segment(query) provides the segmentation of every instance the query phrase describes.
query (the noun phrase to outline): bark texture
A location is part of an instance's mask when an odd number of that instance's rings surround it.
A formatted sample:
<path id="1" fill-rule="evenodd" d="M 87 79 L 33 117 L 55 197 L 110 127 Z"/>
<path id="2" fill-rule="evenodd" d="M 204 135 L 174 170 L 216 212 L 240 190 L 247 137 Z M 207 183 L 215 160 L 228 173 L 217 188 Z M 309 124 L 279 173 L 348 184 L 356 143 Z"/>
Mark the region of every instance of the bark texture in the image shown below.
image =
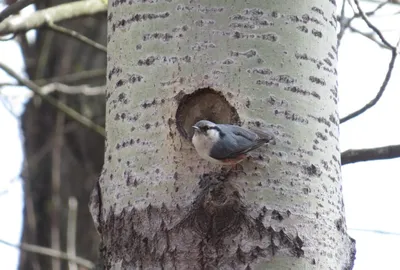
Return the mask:
<path id="1" fill-rule="evenodd" d="M 340 156 L 338 145 L 337 80 L 335 1 L 234 1 L 202 0 L 116 1 L 109 2 L 108 31 L 107 132 L 105 162 L 99 182 L 91 195 L 91 211 L 102 240 L 102 253 L 107 269 L 351 269 L 354 261 L 354 244 L 346 233 L 341 187 Z M 276 136 L 275 143 L 255 153 L 242 164 L 244 173 L 230 173 L 199 158 L 190 142 L 190 126 L 203 117 L 220 123 L 228 121 L 271 130 Z"/>
<path id="2" fill-rule="evenodd" d="M 78 256 L 95 261 L 98 255 L 98 247 L 99 237 L 94 227 L 87 207 L 90 193 L 100 173 L 104 155 L 104 138 L 65 117 L 61 117 L 55 108 L 41 101 L 34 97 L 26 106 L 26 110 L 22 117 L 22 129 L 24 140 L 25 164 L 22 174 L 24 181 L 24 192 L 25 200 L 22 242 L 49 247 L 59 246 L 61 250 L 66 251 L 66 242 L 68 203 L 68 198 L 73 195 L 78 201 L 78 206 L 76 251 Z M 68 37 L 46 30 L 38 30 L 35 42 L 30 44 L 20 35 L 28 77 L 33 80 L 55 77 L 95 68 L 105 68 L 106 54 Z M 66 95 L 54 92 L 53 95 L 96 122 L 104 125 L 104 96 Z M 78 31 L 99 42 L 105 44 L 106 36 L 106 14 L 89 18 L 73 20 L 61 25 Z M 48 257 L 24 252 L 20 252 L 19 269 L 23 270 L 56 269 L 68 269 L 68 264 L 64 262 L 60 264 Z M 104 85 L 104 78 L 77 81 L 69 84 L 79 84 L 86 83 L 96 85 Z M 65 1 L 39 1 L 36 6 L 39 10 Z"/>

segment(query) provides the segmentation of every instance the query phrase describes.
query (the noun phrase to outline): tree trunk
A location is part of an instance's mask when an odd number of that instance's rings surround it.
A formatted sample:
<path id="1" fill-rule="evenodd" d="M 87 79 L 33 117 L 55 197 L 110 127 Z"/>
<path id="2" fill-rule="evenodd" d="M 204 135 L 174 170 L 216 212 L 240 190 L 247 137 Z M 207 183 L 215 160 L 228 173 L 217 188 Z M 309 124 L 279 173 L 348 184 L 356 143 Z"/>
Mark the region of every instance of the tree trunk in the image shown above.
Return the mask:
<path id="1" fill-rule="evenodd" d="M 352 269 L 355 254 L 354 241 L 347 235 L 342 201 L 337 102 L 337 65 L 335 5 L 333 1 L 165 1 L 112 1 L 109 7 L 108 39 L 107 136 L 104 167 L 97 186 L 91 196 L 91 212 L 102 240 L 102 254 L 106 269 Z M 243 172 L 225 170 L 200 159 L 190 141 L 192 125 L 201 118 L 220 123 L 238 123 L 270 130 L 276 135 L 275 143 L 254 153 L 242 163 Z"/>

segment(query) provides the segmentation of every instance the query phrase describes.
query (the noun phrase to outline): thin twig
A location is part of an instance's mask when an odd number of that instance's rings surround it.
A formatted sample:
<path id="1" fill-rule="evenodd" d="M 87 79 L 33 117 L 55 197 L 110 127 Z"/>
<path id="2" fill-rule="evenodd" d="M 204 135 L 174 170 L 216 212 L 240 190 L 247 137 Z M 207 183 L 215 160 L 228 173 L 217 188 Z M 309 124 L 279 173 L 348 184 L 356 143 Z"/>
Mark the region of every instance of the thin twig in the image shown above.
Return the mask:
<path id="1" fill-rule="evenodd" d="M 14 183 L 18 181 L 20 181 L 20 177 L 18 176 L 13 178 L 9 181 L 8 186 L 10 186 Z M 7 194 L 9 190 L 9 187 L 5 188 L 1 190 L 0 191 L 0 196 Z"/>
<path id="2" fill-rule="evenodd" d="M 28 6 L 34 2 L 33 0 L 20 0 L 10 5 L 3 10 L 0 14 L 0 22 L 1 22 L 5 19 L 11 15 L 15 14 L 22 10 L 24 8 Z"/>
<path id="3" fill-rule="evenodd" d="M 78 202 L 76 198 L 72 196 L 71 196 L 68 201 L 68 214 L 67 235 L 67 253 L 71 256 L 76 256 L 76 236 L 77 218 L 77 214 Z M 69 262 L 69 270 L 78 270 L 78 268 L 77 264 L 73 262 Z"/>
<path id="4" fill-rule="evenodd" d="M 2 69 L 12 77 L 16 79 L 20 84 L 24 85 L 31 90 L 37 95 L 47 102 L 66 114 L 68 116 L 81 124 L 86 127 L 96 132 L 104 137 L 105 135 L 105 131 L 103 127 L 95 123 L 88 118 L 82 115 L 70 107 L 49 95 L 43 94 L 40 87 L 31 81 L 20 76 L 15 72 L 7 66 L 0 62 L 0 69 Z"/>
<path id="5" fill-rule="evenodd" d="M 88 269 L 93 269 L 95 265 L 94 263 L 86 259 L 79 257 L 72 257 L 67 254 L 67 253 L 49 248 L 30 244 L 23 243 L 21 244 L 13 244 L 8 242 L 1 239 L 0 238 L 0 243 L 25 251 L 57 258 L 76 263 L 81 266 Z"/>
<path id="6" fill-rule="evenodd" d="M 369 20 L 367 16 L 361 8 L 358 0 L 354 0 L 354 4 L 355 3 L 359 13 L 363 19 L 370 29 L 374 31 L 379 37 L 384 44 L 388 47 L 392 49 L 397 49 L 389 43 L 385 38 L 379 29 L 372 24 Z"/>
<path id="7" fill-rule="evenodd" d="M 54 82 L 63 83 L 76 83 L 82 80 L 99 78 L 100 77 L 104 77 L 105 79 L 106 73 L 106 69 L 104 68 L 99 69 L 86 70 L 84 71 L 59 76 L 48 78 L 38 79 L 33 82 L 39 85 L 43 85 Z"/>
<path id="8" fill-rule="evenodd" d="M 50 21 L 55 23 L 83 16 L 88 16 L 107 11 L 107 4 L 105 4 L 100 0 L 86 0 L 82 1 L 75 1 L 40 10 L 35 12 L 28 16 L 24 16 L 18 15 L 9 17 L 0 23 L 0 35 L 4 35 L 14 33 L 25 32 L 29 30 L 39 28 L 46 25 Z"/>
<path id="9" fill-rule="evenodd" d="M 57 90 L 57 91 L 68 94 L 81 94 L 89 96 L 100 95 L 104 95 L 105 93 L 105 86 L 91 87 L 87 85 L 71 86 L 66 85 L 59 83 L 51 83 L 49 84 L 41 87 L 42 91 L 42 93 L 47 95 L 48 94 L 52 92 Z"/>
<path id="10" fill-rule="evenodd" d="M 39 86 L 46 86 L 46 84 L 55 83 L 53 82 L 60 83 L 78 83 L 79 81 L 104 77 L 105 79 L 106 73 L 106 69 L 102 68 L 98 69 L 95 69 L 78 72 L 59 76 L 53 77 L 34 80 L 32 81 Z M 22 86 L 22 84 L 10 83 L 0 83 L 0 87 L 5 86 Z M 94 92 L 92 91 L 87 91 L 90 92 Z M 90 93 L 87 94 L 90 95 Z M 73 86 L 68 86 L 71 87 Z"/>
<path id="11" fill-rule="evenodd" d="M 369 12 L 364 13 L 368 16 L 376 15 L 374 14 L 381 9 L 386 5 L 389 4 L 388 0 L 387 2 L 381 2 L 380 5 L 379 3 L 375 9 Z"/>
<path id="12" fill-rule="evenodd" d="M 365 161 L 379 160 L 384 159 L 391 159 L 400 157 L 400 145 L 392 145 L 383 147 L 364 149 L 354 149 L 348 150 L 342 153 L 341 154 L 341 162 L 342 166 L 347 164 Z"/>
<path id="13" fill-rule="evenodd" d="M 361 31 L 350 25 L 349 28 L 351 31 L 361 35 L 362 36 L 372 41 L 382 48 L 385 49 L 389 49 L 390 51 L 390 48 L 389 48 L 381 42 L 382 41 L 377 40 L 376 36 L 369 33 L 365 33 Z"/>
<path id="14" fill-rule="evenodd" d="M 400 236 L 400 232 L 391 232 L 379 230 L 365 229 L 353 228 L 349 228 L 346 230 L 352 231 L 356 231 L 367 232 L 379 234 L 392 235 Z"/>
<path id="15" fill-rule="evenodd" d="M 350 19 L 347 19 L 345 16 L 345 12 L 346 0 L 343 0 L 341 10 L 339 21 L 340 26 L 340 30 L 338 34 L 337 35 L 337 48 L 341 47 L 340 46 L 340 44 L 346 29 L 350 24 L 351 21 L 354 17 Z"/>
<path id="16" fill-rule="evenodd" d="M 55 123 L 54 128 L 52 149 L 51 158 L 51 206 L 51 224 L 50 222 L 51 230 L 51 248 L 55 250 L 61 250 L 61 241 L 60 237 L 61 231 L 60 227 L 61 205 L 61 173 L 62 151 L 64 139 L 64 132 L 65 114 L 61 111 L 57 111 Z M 52 260 L 52 270 L 61 270 L 61 260 L 54 258 Z M 66 98 L 65 95 L 61 95 L 60 100 L 62 103 L 66 102 Z"/>
<path id="17" fill-rule="evenodd" d="M 344 123 L 349 120 L 363 113 L 372 107 L 379 101 L 383 94 L 390 80 L 390 79 L 397 56 L 397 50 L 392 50 L 392 54 L 387 73 L 386 74 L 383 82 L 377 94 L 374 99 L 373 99 L 368 103 L 361 108 L 340 119 L 340 124 Z"/>
<path id="18" fill-rule="evenodd" d="M 107 47 L 91 39 L 90 39 L 83 35 L 73 30 L 57 25 L 52 22 L 49 21 L 47 24 L 49 28 L 55 31 L 74 38 L 97 49 L 106 53 L 107 53 Z"/>
<path id="19" fill-rule="evenodd" d="M 376 28 L 368 19 L 360 7 L 358 0 L 354 0 L 357 7 L 361 16 L 369 27 L 372 30 L 378 35 L 384 45 L 385 45 L 390 49 L 392 54 L 391 59 L 389 63 L 388 69 L 382 84 L 375 98 L 361 108 L 354 112 L 348 115 L 341 119 L 340 118 L 340 123 L 344 123 L 349 120 L 363 113 L 375 105 L 379 101 L 383 94 L 390 80 L 391 76 L 397 56 L 398 52 L 397 48 L 399 44 L 400 38 L 396 46 L 391 45 L 383 36 L 379 29 Z"/>
<path id="20" fill-rule="evenodd" d="M 41 89 L 42 94 L 47 95 L 55 91 L 57 91 L 63 93 L 72 95 L 73 94 L 80 94 L 88 96 L 104 95 L 105 93 L 105 86 L 92 87 L 88 85 L 84 85 L 70 86 L 60 83 L 51 83 L 40 87 L 42 88 Z M 21 85 L 20 84 L 4 83 L 0 83 L 0 88 L 6 86 L 20 87 Z"/>
<path id="21" fill-rule="evenodd" d="M 13 106 L 11 102 L 9 101 L 8 97 L 4 95 L 5 96 L 0 96 L 0 101 L 3 105 L 3 106 L 10 114 L 12 116 L 16 119 L 18 119 L 19 116 L 13 111 Z"/>
<path id="22" fill-rule="evenodd" d="M 350 1 L 348 1 L 354 12 L 354 16 L 349 19 L 345 17 L 345 4 L 348 2 L 345 0 L 343 0 L 341 11 L 341 14 L 338 21 L 340 22 L 340 30 L 337 36 L 338 41 L 337 42 L 337 47 L 339 47 L 342 39 L 344 35 L 346 29 L 349 28 L 353 31 L 363 35 L 364 36 L 375 42 L 382 47 L 387 48 L 389 48 L 384 45 L 383 45 L 377 41 L 367 34 L 365 34 L 351 26 L 352 21 L 357 18 L 358 18 L 362 15 L 361 14 L 356 12 Z M 369 17 L 376 15 L 376 12 L 383 8 L 385 5 L 389 3 L 390 2 L 383 2 L 379 4 L 378 4 L 376 8 L 373 10 L 365 13 L 366 16 L 371 16 Z"/>

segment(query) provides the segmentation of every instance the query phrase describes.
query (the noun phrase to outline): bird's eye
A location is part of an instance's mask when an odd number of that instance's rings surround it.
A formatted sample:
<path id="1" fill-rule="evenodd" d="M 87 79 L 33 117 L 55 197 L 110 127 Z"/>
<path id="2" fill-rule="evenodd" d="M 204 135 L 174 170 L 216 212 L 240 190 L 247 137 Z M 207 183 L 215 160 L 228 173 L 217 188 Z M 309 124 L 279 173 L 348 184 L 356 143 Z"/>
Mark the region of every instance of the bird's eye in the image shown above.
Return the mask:
<path id="1" fill-rule="evenodd" d="M 201 128 L 203 131 L 206 131 L 210 128 L 208 126 L 204 126 Z"/>

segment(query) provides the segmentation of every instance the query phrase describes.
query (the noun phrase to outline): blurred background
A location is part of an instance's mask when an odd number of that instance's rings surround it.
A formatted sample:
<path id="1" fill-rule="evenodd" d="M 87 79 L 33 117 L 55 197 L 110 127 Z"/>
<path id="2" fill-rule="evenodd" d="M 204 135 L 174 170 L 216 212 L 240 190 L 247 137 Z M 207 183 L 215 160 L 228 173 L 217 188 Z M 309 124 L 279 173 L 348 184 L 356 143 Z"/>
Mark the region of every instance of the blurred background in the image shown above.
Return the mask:
<path id="1" fill-rule="evenodd" d="M 88 209 L 89 195 L 101 171 L 104 152 L 104 136 L 98 126 L 104 126 L 106 67 L 106 6 L 93 5 L 90 12 L 69 1 L 60 0 L 35 1 L 31 0 L 3 0 L 0 4 L 0 211 L 0 269 L 73 269 L 85 269 L 85 265 L 90 267 L 97 261 L 99 240 Z M 393 61 L 393 50 L 400 37 L 400 1 L 349 0 L 344 2 L 338 0 L 339 74 L 339 104 L 340 116 L 344 117 L 360 108 L 378 96 L 379 101 L 372 108 L 342 124 L 340 137 L 342 153 L 349 149 L 367 149 L 381 147 L 392 154 L 379 158 L 373 155 L 368 162 L 361 162 L 356 158 L 342 166 L 344 199 L 349 233 L 356 241 L 357 252 L 355 270 L 400 269 L 397 257 L 400 243 L 400 195 L 400 159 L 394 158 L 399 156 L 400 130 L 398 118 L 400 114 L 400 64 Z M 65 12 L 62 8 L 76 9 L 76 18 L 42 23 L 37 27 L 15 30 L 4 36 L 4 25 L 11 13 L 27 21 L 33 13 L 58 8 L 54 13 L 62 17 Z M 51 258 L 68 255 L 82 260 L 79 264 Z M 366 24 L 359 8 L 363 10 L 370 23 L 376 27 L 376 31 Z M 41 93 L 51 98 L 45 101 L 37 95 Z M 67 116 L 78 112 L 78 121 Z M 392 47 L 388 46 L 379 36 L 381 34 Z M 60 5 L 65 3 L 76 5 L 67 7 Z M 89 123 L 85 128 L 79 121 Z"/>

